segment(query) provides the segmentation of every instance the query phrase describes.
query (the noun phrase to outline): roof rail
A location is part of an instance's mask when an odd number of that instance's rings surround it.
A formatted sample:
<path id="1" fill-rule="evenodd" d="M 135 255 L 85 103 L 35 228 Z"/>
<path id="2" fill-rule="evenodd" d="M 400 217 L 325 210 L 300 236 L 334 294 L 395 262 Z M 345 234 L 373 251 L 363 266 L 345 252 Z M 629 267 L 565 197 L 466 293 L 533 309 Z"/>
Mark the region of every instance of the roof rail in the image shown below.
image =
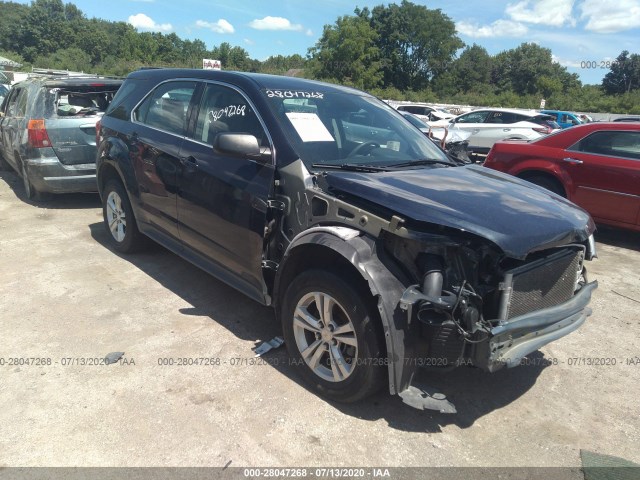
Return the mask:
<path id="1" fill-rule="evenodd" d="M 32 72 L 28 74 L 28 78 L 43 78 L 41 77 L 50 78 L 89 78 L 112 79 L 119 80 L 124 78 L 119 76 L 100 75 L 96 73 L 91 73 L 77 72 L 65 70 L 60 70 L 40 68 L 32 67 Z"/>

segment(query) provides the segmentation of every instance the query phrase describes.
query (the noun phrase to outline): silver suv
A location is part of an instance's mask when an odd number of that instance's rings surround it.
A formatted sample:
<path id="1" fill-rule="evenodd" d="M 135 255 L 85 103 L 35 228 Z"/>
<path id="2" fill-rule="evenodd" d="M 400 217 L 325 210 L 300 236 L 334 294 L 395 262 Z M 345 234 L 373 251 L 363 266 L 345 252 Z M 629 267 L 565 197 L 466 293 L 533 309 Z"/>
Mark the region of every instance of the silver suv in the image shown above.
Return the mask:
<path id="1" fill-rule="evenodd" d="M 35 77 L 16 84 L 10 91 L 0 106 L 0 169 L 13 168 L 23 179 L 27 199 L 41 200 L 50 193 L 88 192 L 97 190 L 95 175 L 96 141 L 96 123 L 105 111 L 122 83 L 120 79 L 109 79 L 93 77 Z"/>
<path id="2" fill-rule="evenodd" d="M 553 117 L 533 111 L 496 108 L 492 109 L 480 109 L 459 116 L 447 122 L 430 123 L 432 127 L 447 126 L 449 133 L 457 131 L 470 133 L 469 142 L 469 148 L 477 153 L 488 153 L 495 142 L 507 139 L 534 140 L 560 129 L 559 125 L 555 123 Z"/>

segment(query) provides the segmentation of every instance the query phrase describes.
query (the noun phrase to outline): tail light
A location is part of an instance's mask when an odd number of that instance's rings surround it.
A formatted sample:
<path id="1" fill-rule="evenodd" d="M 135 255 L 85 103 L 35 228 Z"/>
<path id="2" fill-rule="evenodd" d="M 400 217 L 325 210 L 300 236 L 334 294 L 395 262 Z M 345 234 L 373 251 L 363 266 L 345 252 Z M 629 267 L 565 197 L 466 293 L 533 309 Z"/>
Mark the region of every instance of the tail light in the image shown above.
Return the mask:
<path id="1" fill-rule="evenodd" d="M 552 128 L 548 126 L 539 126 L 541 127 L 533 128 L 533 130 L 536 131 L 536 132 L 544 135 L 549 134 L 552 132 Z"/>
<path id="2" fill-rule="evenodd" d="M 37 148 L 42 148 L 51 147 L 51 142 L 48 135 L 45 125 L 44 119 L 33 119 L 29 121 L 27 126 L 28 136 L 28 143 L 30 147 Z"/>

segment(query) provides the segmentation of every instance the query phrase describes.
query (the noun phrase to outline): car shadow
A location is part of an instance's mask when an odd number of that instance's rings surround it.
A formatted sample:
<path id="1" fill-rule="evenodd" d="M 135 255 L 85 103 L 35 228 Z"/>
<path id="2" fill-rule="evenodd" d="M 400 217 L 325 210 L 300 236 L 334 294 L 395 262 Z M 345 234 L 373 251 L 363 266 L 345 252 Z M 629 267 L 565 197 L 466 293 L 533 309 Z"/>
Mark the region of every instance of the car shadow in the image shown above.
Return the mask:
<path id="1" fill-rule="evenodd" d="M 23 202 L 39 208 L 56 209 L 80 209 L 100 207 L 101 203 L 98 193 L 78 193 L 54 194 L 45 200 L 41 201 L 35 201 L 27 198 L 25 192 L 23 183 L 21 177 L 12 171 L 0 171 L 0 179 L 4 181 L 10 188 L 15 195 Z"/>
<path id="2" fill-rule="evenodd" d="M 342 412 L 362 419 L 374 421 L 384 419 L 390 427 L 403 431 L 437 433 L 442 431 L 442 427 L 454 425 L 462 429 L 471 427 L 477 420 L 494 411 L 504 407 L 516 401 L 534 386 L 540 374 L 551 363 L 538 351 L 529 355 L 520 366 L 510 369 L 504 369 L 494 373 L 488 373 L 476 368 L 463 366 L 444 372 L 422 370 L 418 372 L 414 384 L 424 385 L 446 394 L 448 400 L 456 406 L 457 414 L 444 414 L 434 411 L 418 411 L 404 404 L 398 395 L 390 396 L 387 391 L 382 391 L 370 400 L 351 405 L 333 404 Z"/>
<path id="3" fill-rule="evenodd" d="M 417 411 L 403 403 L 400 397 L 389 395 L 387 387 L 371 398 L 352 404 L 329 402 L 337 410 L 347 415 L 371 421 L 383 419 L 393 428 L 404 431 L 423 432 L 440 432 L 443 426 L 454 424 L 461 428 L 469 428 L 478 419 L 517 400 L 531 388 L 548 363 L 540 352 L 536 352 L 528 357 L 527 365 L 490 374 L 471 367 L 461 367 L 445 373 L 437 372 L 419 372 L 416 378 L 417 383 L 430 386 L 444 393 L 456 406 L 458 414 L 442 414 L 432 411 Z M 124 255 L 110 249 L 108 234 L 101 222 L 89 225 L 91 236 L 101 245 L 135 266 L 192 306 L 178 310 L 186 316 L 207 317 L 243 340 L 255 341 L 255 346 L 283 334 L 272 308 L 260 305 L 161 246 L 151 242 L 150 247 L 144 253 Z M 279 348 L 264 355 L 265 363 L 315 395 L 301 379 L 289 358 L 285 348 Z M 251 358 L 255 354 L 247 349 L 246 357 Z"/>
<path id="4" fill-rule="evenodd" d="M 597 242 L 612 246 L 631 250 L 640 251 L 640 232 L 605 226 L 598 225 L 598 228 L 595 234 L 595 238 Z"/>

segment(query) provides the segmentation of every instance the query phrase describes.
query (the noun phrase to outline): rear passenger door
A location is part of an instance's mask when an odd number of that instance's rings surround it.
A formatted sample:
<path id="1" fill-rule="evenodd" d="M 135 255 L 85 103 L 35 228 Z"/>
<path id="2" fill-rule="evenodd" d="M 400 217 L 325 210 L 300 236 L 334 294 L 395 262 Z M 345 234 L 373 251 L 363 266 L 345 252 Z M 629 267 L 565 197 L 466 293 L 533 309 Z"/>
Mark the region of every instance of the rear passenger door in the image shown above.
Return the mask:
<path id="1" fill-rule="evenodd" d="M 182 161 L 179 177 L 178 215 L 179 231 L 182 241 L 194 250 L 206 267 L 216 275 L 257 300 L 264 301 L 264 281 L 262 273 L 263 244 L 267 213 L 267 204 L 273 184 L 274 174 L 273 158 L 254 160 L 223 153 L 213 148 L 216 136 L 221 133 L 244 133 L 254 135 L 265 151 L 272 148 L 270 138 L 253 105 L 245 95 L 234 87 L 218 83 L 207 83 L 200 102 L 194 131 L 184 142 L 181 153 Z"/>
<path id="2" fill-rule="evenodd" d="M 181 168 L 180 151 L 186 134 L 190 103 L 196 90 L 197 83 L 193 81 L 170 81 L 158 85 L 135 110 L 133 115 L 135 127 L 127 140 L 132 162 L 139 187 L 139 194 L 146 222 L 152 225 L 160 235 L 168 235 L 178 240 L 177 213 L 178 173 Z"/>

